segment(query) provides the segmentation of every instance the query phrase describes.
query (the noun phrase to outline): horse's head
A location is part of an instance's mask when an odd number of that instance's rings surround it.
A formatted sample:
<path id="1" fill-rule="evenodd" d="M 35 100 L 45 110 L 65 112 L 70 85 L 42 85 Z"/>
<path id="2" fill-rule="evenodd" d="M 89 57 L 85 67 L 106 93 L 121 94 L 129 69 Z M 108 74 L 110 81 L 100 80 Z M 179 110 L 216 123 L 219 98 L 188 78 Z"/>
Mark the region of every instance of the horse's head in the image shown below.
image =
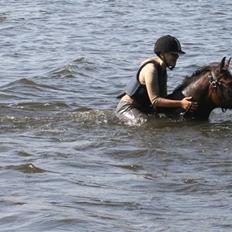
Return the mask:
<path id="1" fill-rule="evenodd" d="M 224 57 L 219 64 L 212 66 L 209 76 L 209 90 L 208 95 L 212 102 L 216 107 L 220 107 L 225 109 L 230 108 L 228 109 L 232 109 L 232 76 L 229 70 L 229 66 L 231 58 L 230 59 L 226 61 L 226 57 Z"/>
<path id="2" fill-rule="evenodd" d="M 218 107 L 224 109 L 232 109 L 232 75 L 229 70 L 230 59 L 226 60 L 225 56 L 220 63 L 205 66 L 195 71 L 190 77 L 186 77 L 182 84 L 177 87 L 172 94 L 167 97 L 170 99 L 177 99 L 179 100 L 185 97 L 191 96 L 194 101 L 198 102 L 198 109 L 193 112 L 189 112 L 185 113 L 185 117 L 188 117 L 202 119 L 208 119 L 210 113 L 213 109 Z M 173 114 L 180 112 L 175 110 Z"/>

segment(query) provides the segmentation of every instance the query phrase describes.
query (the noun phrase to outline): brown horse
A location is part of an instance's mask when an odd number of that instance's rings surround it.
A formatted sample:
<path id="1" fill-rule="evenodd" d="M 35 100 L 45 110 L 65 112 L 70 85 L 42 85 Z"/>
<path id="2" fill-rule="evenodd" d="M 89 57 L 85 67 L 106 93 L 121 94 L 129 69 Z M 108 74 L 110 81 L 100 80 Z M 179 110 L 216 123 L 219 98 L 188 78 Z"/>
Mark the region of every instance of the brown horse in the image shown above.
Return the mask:
<path id="1" fill-rule="evenodd" d="M 159 108 L 158 112 L 164 113 L 168 116 L 173 117 L 177 117 L 182 115 L 185 118 L 191 118 L 203 120 L 207 120 L 212 110 L 216 108 L 228 109 L 232 109 L 232 76 L 228 68 L 230 63 L 231 57 L 227 62 L 225 56 L 220 63 L 206 66 L 201 68 L 195 72 L 190 77 L 186 77 L 182 84 L 175 89 L 167 98 L 179 100 L 185 97 L 192 96 L 193 100 L 194 101 L 198 102 L 198 108 L 196 111 L 192 112 L 189 111 L 185 112 L 181 108 L 175 109 L 169 108 Z"/>

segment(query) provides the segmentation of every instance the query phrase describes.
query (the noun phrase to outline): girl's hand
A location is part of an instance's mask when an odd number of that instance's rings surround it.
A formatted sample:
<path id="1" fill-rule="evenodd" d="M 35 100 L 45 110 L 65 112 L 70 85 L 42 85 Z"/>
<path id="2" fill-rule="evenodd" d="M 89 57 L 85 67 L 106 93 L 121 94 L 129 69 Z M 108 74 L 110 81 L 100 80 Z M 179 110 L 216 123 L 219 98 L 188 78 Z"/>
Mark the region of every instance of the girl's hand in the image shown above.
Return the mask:
<path id="1" fill-rule="evenodd" d="M 182 99 L 181 102 L 182 107 L 181 105 L 181 107 L 187 111 L 193 112 L 194 111 L 198 108 L 198 103 L 194 101 L 192 101 L 192 97 L 186 97 Z"/>

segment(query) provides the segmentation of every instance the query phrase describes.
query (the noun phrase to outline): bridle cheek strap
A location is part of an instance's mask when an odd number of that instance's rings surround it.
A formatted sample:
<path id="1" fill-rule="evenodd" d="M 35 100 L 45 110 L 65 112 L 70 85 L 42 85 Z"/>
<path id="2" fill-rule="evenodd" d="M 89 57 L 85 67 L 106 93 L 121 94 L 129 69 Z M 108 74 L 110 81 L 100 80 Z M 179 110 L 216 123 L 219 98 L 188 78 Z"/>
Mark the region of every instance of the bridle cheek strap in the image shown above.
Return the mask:
<path id="1" fill-rule="evenodd" d="M 174 66 L 168 65 L 167 61 L 164 55 L 162 56 L 163 57 L 159 56 L 169 70 L 172 70 L 176 67 Z"/>
<path id="2" fill-rule="evenodd" d="M 210 84 L 214 89 L 218 87 L 217 86 L 219 85 L 219 82 L 214 72 L 212 71 L 211 71 L 208 77 L 209 78 L 209 82 Z"/>
<path id="3" fill-rule="evenodd" d="M 218 89 L 219 86 L 220 88 L 219 87 L 220 90 L 222 101 L 225 99 L 226 99 L 224 95 L 223 90 L 221 88 L 222 86 L 220 82 L 213 71 L 211 71 L 208 77 L 209 78 L 209 82 L 213 89 L 216 89 L 214 90 Z M 222 112 L 226 112 L 227 109 L 223 107 L 221 108 L 222 110 Z"/>

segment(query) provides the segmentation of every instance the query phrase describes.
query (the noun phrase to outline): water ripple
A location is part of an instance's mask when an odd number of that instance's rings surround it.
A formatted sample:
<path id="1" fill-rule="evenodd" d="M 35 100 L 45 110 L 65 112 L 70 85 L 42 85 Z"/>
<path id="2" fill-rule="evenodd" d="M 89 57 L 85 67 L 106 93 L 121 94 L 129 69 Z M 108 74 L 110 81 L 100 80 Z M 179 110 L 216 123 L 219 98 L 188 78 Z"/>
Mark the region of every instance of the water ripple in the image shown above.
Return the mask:
<path id="1" fill-rule="evenodd" d="M 27 163 L 29 164 L 13 165 L 11 165 L 4 168 L 6 169 L 15 170 L 20 172 L 27 173 L 43 173 L 47 171 L 43 169 L 38 167 L 31 163 Z"/>
<path id="2" fill-rule="evenodd" d="M 197 68 L 210 63 L 219 61 L 222 57 L 232 54 L 231 41 L 231 1 L 227 0 L 212 2 L 207 0 L 187 1 L 141 1 L 103 0 L 85 1 L 63 0 L 36 0 L 32 1 L 0 0 L 1 83 L 0 88 L 0 148 L 1 152 L 0 169 L 0 205 L 2 209 L 0 220 L 0 231 L 118 231 L 230 231 L 232 227 L 230 210 L 232 161 L 231 156 L 232 145 L 230 140 L 232 127 L 231 112 L 223 113 L 219 110 L 213 111 L 208 122 L 186 122 L 162 119 L 149 122 L 140 128 L 128 127 L 121 124 L 115 119 L 113 112 L 118 102 L 116 96 L 136 74 L 139 63 L 145 58 L 152 55 L 154 42 L 159 36 L 173 33 L 180 41 L 187 55 L 180 57 L 176 68 L 169 74 L 168 91 L 173 90 L 186 75 L 191 75 Z"/>

